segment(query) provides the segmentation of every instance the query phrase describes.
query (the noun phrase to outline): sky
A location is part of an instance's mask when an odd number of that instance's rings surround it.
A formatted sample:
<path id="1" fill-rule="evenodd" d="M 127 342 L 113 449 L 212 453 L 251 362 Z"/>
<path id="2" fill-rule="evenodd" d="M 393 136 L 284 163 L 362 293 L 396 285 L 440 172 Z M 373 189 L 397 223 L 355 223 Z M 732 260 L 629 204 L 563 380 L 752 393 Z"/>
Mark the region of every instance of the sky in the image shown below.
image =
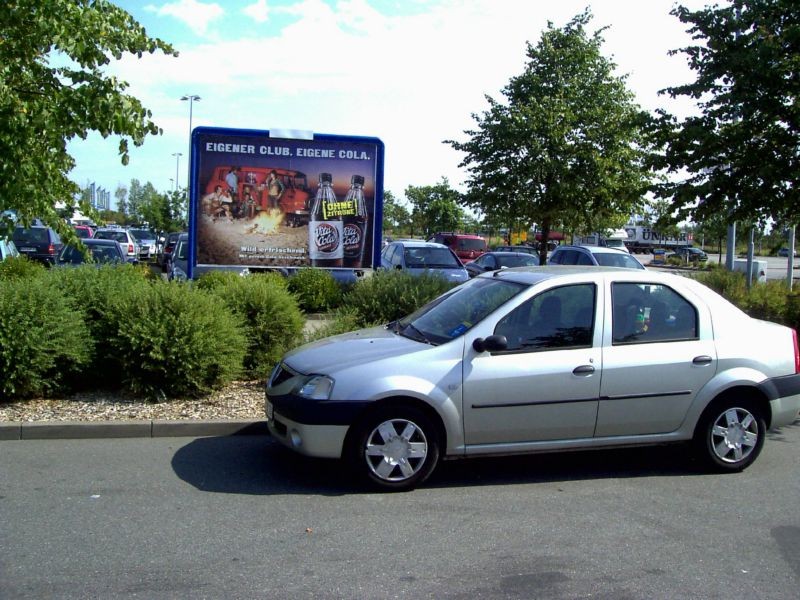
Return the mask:
<path id="1" fill-rule="evenodd" d="M 164 192 L 187 185 L 190 125 L 263 130 L 294 129 L 337 135 L 378 137 L 385 143 L 384 188 L 402 200 L 407 186 L 435 185 L 445 176 L 452 187 L 465 192 L 466 171 L 458 166 L 464 156 L 443 140 L 467 141 L 465 131 L 476 127 L 473 116 L 487 110 L 486 96 L 502 101 L 502 88 L 525 69 L 527 41 L 535 46 L 549 22 L 560 28 L 588 7 L 594 16 L 589 31 L 605 28 L 603 54 L 614 62 L 641 106 L 650 111 L 663 107 L 680 116 L 693 110 L 686 100 L 672 100 L 658 90 L 695 80 L 683 54 L 669 57 L 669 52 L 693 43 L 683 24 L 669 12 L 675 4 L 672 0 L 429 0 L 116 0 L 153 36 L 172 44 L 181 56 L 147 55 L 140 59 L 128 55 L 110 65 L 105 72 L 129 83 L 128 93 L 140 99 L 164 134 L 147 137 L 143 146 L 132 149 L 129 166 L 122 166 L 118 153 L 118 139 L 94 135 L 70 142 L 69 150 L 78 163 L 69 176 L 82 187 L 92 183 L 111 191 L 136 179 Z M 706 6 L 706 1 L 684 0 L 681 4 L 694 10 Z M 180 101 L 187 94 L 201 97 L 196 102 Z"/>

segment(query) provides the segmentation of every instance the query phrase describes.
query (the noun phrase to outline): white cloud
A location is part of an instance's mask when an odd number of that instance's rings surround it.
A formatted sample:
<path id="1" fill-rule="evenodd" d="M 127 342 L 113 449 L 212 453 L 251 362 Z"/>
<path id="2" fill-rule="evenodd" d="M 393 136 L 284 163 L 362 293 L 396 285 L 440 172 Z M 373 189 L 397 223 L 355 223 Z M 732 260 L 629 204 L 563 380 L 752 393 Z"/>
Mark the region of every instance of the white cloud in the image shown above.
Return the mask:
<path id="1" fill-rule="evenodd" d="M 253 4 L 249 5 L 242 9 L 242 13 L 249 17 L 258 23 L 265 23 L 268 19 L 270 10 L 267 4 L 266 0 L 258 0 Z"/>
<path id="2" fill-rule="evenodd" d="M 174 2 L 170 2 L 159 7 L 153 5 L 149 5 L 144 9 L 149 12 L 153 12 L 160 16 L 168 16 L 173 17 L 187 25 L 196 35 L 202 36 L 206 34 L 209 24 L 223 15 L 225 11 L 216 3 L 207 4 L 194 0 L 178 0 Z"/>
<path id="3" fill-rule="evenodd" d="M 376 11 L 367 0 L 340 0 L 334 3 L 305 0 L 290 6 L 269 5 L 263 0 L 248 6 L 269 8 L 270 20 L 289 15 L 292 21 L 282 28 L 211 42 L 177 44 L 181 57 L 149 56 L 125 59 L 110 69 L 132 85 L 129 91 L 153 111 L 156 122 L 164 129 L 164 136 L 150 140 L 131 157 L 133 165 L 160 165 L 160 175 L 130 170 L 119 179 L 166 182 L 174 177 L 175 161 L 170 154 L 188 147 L 188 105 L 178 100 L 185 93 L 200 94 L 202 101 L 194 105 L 193 124 L 255 129 L 294 128 L 326 133 L 378 136 L 386 143 L 386 188 L 401 196 L 407 185 L 429 185 L 446 175 L 455 187 L 465 180 L 459 154 L 441 140 L 464 138 L 463 130 L 476 126 L 470 115 L 485 110 L 485 93 L 501 101 L 501 89 L 525 68 L 525 42 L 537 43 L 549 19 L 558 28 L 584 9 L 587 0 L 562 0 L 558 3 L 522 2 L 515 0 L 455 0 L 421 5 L 426 11 L 394 16 Z M 621 74 L 630 74 L 628 84 L 644 108 L 675 107 L 656 91 L 693 78 L 682 57 L 668 57 L 667 52 L 692 42 L 683 25 L 668 13 L 674 0 L 594 0 L 591 31 L 606 26 L 604 54 L 613 57 Z M 148 10 L 160 13 L 168 7 L 180 8 L 184 17 L 203 5 L 194 0 L 183 0 Z M 701 8 L 706 0 L 684 0 L 690 8 Z M 187 160 L 180 163 L 184 181 Z M 225 19 L 246 18 L 240 12 Z M 86 162 L 97 161 L 97 151 Z"/>

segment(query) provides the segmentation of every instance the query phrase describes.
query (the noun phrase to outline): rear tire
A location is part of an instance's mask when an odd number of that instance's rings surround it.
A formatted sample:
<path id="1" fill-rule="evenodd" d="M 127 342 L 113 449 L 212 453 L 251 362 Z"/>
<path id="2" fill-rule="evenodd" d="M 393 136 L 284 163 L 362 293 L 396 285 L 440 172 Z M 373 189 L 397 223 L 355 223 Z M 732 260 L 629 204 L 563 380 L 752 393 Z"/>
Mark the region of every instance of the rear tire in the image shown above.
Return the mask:
<path id="1" fill-rule="evenodd" d="M 348 461 L 358 477 L 373 487 L 386 491 L 404 491 L 412 489 L 426 480 L 434 470 L 439 460 L 440 450 L 437 430 L 429 418 L 422 412 L 412 407 L 403 406 L 383 407 L 358 424 L 349 452 Z"/>
<path id="2" fill-rule="evenodd" d="M 695 432 L 694 442 L 699 456 L 711 469 L 721 472 L 740 472 L 754 462 L 762 450 L 766 433 L 766 423 L 763 411 L 759 405 L 751 400 L 732 398 L 711 404 L 704 412 Z"/>

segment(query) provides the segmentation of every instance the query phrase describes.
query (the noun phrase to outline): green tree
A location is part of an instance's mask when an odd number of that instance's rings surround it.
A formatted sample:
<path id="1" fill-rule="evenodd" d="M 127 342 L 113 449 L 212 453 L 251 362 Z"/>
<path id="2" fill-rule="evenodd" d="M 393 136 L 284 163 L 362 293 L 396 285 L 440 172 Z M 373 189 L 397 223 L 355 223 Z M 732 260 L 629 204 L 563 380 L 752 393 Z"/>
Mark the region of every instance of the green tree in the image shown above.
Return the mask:
<path id="1" fill-rule="evenodd" d="M 117 204 L 117 208 L 116 210 L 123 214 L 127 214 L 128 210 L 127 199 L 128 190 L 122 184 L 118 184 L 114 194 Z"/>
<path id="2" fill-rule="evenodd" d="M 384 232 L 390 231 L 394 233 L 400 230 L 405 231 L 409 225 L 411 217 L 408 208 L 399 202 L 392 192 L 388 191 L 384 191 L 383 206 L 383 215 L 382 224 Z"/>
<path id="3" fill-rule="evenodd" d="M 463 210 L 459 205 L 461 194 L 450 187 L 447 178 L 443 177 L 439 183 L 431 186 L 408 186 L 405 191 L 405 195 L 412 206 L 412 221 L 414 225 L 422 230 L 422 234 L 426 237 L 437 231 L 453 231 L 459 229 L 464 217 Z"/>
<path id="4" fill-rule="evenodd" d="M 467 142 L 445 141 L 466 155 L 461 165 L 469 171 L 467 202 L 501 222 L 529 227 L 536 222 L 545 240 L 553 228 L 566 226 L 573 230 L 594 231 L 620 225 L 635 211 L 650 183 L 650 172 L 645 162 L 648 147 L 644 129 L 648 116 L 633 102 L 633 95 L 626 87 L 625 78 L 614 75 L 615 64 L 601 54 L 602 30 L 589 34 L 586 29 L 592 15 L 587 11 L 576 16 L 563 28 L 556 28 L 550 23 L 536 46 L 527 43 L 527 63 L 523 74 L 512 78 L 502 92 L 508 102 L 502 104 L 487 96 L 489 109 L 481 115 L 473 115 L 479 128 L 465 132 L 470 138 Z"/>
<path id="5" fill-rule="evenodd" d="M 80 187 L 67 177 L 76 163 L 67 150 L 67 143 L 76 137 L 85 138 L 94 130 L 104 137 L 119 135 L 119 152 L 123 165 L 129 161 L 129 141 L 139 147 L 148 134 L 157 134 L 161 131 L 151 120 L 151 113 L 134 97 L 125 93 L 126 83 L 104 73 L 103 69 L 113 59 L 118 60 L 128 53 L 139 56 L 158 51 L 176 55 L 171 46 L 160 40 L 148 37 L 145 30 L 130 14 L 104 0 L 5 0 L 0 11 L 0 212 L 13 208 L 25 223 L 38 216 L 73 240 L 72 231 L 59 217 L 55 205 L 60 202 L 88 213 L 90 208 L 80 199 Z"/>
<path id="6" fill-rule="evenodd" d="M 659 187 L 659 195 L 671 200 L 678 221 L 690 217 L 699 223 L 722 213 L 730 221 L 749 221 L 780 217 L 796 223 L 800 217 L 800 154 L 800 76 L 800 5 L 794 0 L 733 0 L 729 5 L 693 11 L 679 5 L 670 13 L 686 24 L 697 44 L 673 52 L 683 52 L 696 76 L 695 82 L 665 90 L 673 98 L 684 96 L 697 100 L 700 113 L 681 120 L 660 110 L 660 131 L 664 152 L 657 164 L 672 177 Z"/>

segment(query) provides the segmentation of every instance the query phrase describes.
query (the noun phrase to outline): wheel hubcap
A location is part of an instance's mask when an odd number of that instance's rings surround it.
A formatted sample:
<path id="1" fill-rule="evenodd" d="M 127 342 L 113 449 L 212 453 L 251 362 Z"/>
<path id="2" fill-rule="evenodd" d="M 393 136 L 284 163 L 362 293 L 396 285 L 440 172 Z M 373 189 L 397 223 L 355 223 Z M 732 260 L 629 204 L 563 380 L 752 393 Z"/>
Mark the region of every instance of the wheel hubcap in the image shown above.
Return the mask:
<path id="1" fill-rule="evenodd" d="M 403 481 L 415 475 L 423 466 L 428 450 L 428 444 L 424 432 L 413 422 L 403 419 L 394 419 L 384 422 L 377 426 L 368 436 L 365 451 L 365 457 L 371 472 L 379 478 L 386 481 Z"/>
<path id="2" fill-rule="evenodd" d="M 727 463 L 737 463 L 746 459 L 753 451 L 757 445 L 759 433 L 758 422 L 750 412 L 742 408 L 731 408 L 722 413 L 716 420 L 711 431 L 711 444 L 714 452 L 719 459 Z"/>

